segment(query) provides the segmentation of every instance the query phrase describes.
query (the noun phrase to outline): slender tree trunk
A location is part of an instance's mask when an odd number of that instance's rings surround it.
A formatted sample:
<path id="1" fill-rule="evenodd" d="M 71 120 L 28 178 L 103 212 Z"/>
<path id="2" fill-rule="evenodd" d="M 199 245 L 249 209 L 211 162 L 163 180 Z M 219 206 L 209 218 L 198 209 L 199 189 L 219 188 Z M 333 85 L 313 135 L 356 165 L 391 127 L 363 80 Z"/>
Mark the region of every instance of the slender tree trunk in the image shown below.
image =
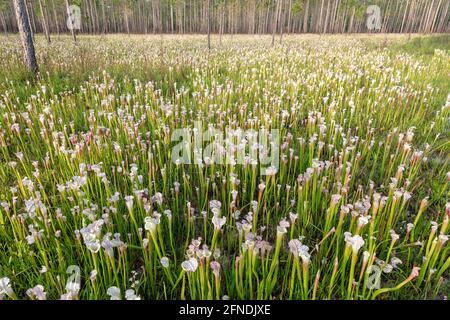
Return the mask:
<path id="1" fill-rule="evenodd" d="M 55 23 L 56 29 L 58 36 L 60 35 L 60 31 L 59 24 L 58 16 L 57 14 L 54 0 L 52 0 L 52 10 Z"/>
<path id="2" fill-rule="evenodd" d="M 353 6 L 352 14 L 350 20 L 348 32 L 351 33 L 353 33 L 354 30 L 353 29 L 354 20 L 355 12 L 356 8 L 354 7 Z"/>
<path id="3" fill-rule="evenodd" d="M 407 2 L 405 6 L 404 14 L 402 20 L 401 26 L 400 29 L 400 33 L 403 33 L 406 17 L 408 11 L 409 1 L 410 0 L 407 0 Z"/>
<path id="4" fill-rule="evenodd" d="M 173 10 L 173 6 L 171 2 L 170 5 L 170 21 L 171 29 L 171 33 L 174 33 L 174 25 Z"/>
<path id="5" fill-rule="evenodd" d="M 430 32 L 436 32 L 436 30 L 437 18 L 440 10 L 439 10 L 442 4 L 442 0 L 439 0 L 439 2 L 434 13 L 434 17 L 432 19 L 430 28 Z"/>
<path id="6" fill-rule="evenodd" d="M 7 26 L 3 12 L 0 12 L 0 14 L 3 30 L 6 37 L 8 34 Z"/>
<path id="7" fill-rule="evenodd" d="M 329 21 L 330 11 L 331 11 L 330 6 L 331 0 L 328 0 L 326 13 L 325 18 L 324 26 L 323 29 L 323 33 L 327 33 L 327 29 Z"/>
<path id="8" fill-rule="evenodd" d="M 431 0 L 430 6 L 428 11 L 426 15 L 424 26 L 424 29 L 425 33 L 428 33 L 430 28 L 429 27 L 430 20 L 431 14 L 434 4 L 434 0 Z"/>
<path id="9" fill-rule="evenodd" d="M 303 21 L 303 33 L 307 33 L 308 31 L 308 22 L 309 6 L 309 0 L 307 0 L 306 5 Z"/>
<path id="10" fill-rule="evenodd" d="M 440 18 L 440 22 L 438 23 L 437 32 L 446 32 L 446 28 L 448 31 L 449 26 L 448 25 L 448 21 L 446 24 L 447 14 L 449 13 L 450 1 L 446 3 L 445 8 L 442 12 Z M 447 28 L 445 27 L 447 24 Z"/>
<path id="11" fill-rule="evenodd" d="M 25 0 L 25 5 L 27 12 L 27 14 L 29 18 L 29 23 L 33 34 L 37 32 L 36 29 L 36 25 L 34 15 L 33 3 L 30 4 L 30 6 L 31 8 L 28 7 L 28 3 L 27 0 Z"/>
<path id="12" fill-rule="evenodd" d="M 106 19 L 105 4 L 105 0 L 103 0 L 101 1 L 102 11 L 102 31 L 105 36 L 107 32 L 107 23 Z"/>
<path id="13" fill-rule="evenodd" d="M 115 12 L 114 1 L 111 1 L 111 5 L 112 19 L 112 26 L 114 29 L 116 33 L 118 31 L 118 27 L 117 25 Z"/>
<path id="14" fill-rule="evenodd" d="M 125 26 L 128 36 L 130 36 L 130 32 L 129 19 L 129 11 L 128 4 L 129 3 L 125 2 L 124 13 Z"/>
<path id="15" fill-rule="evenodd" d="M 210 51 L 211 47 L 211 13 L 211 0 L 208 0 L 208 6 L 207 19 L 208 19 L 207 23 L 208 41 L 208 48 Z"/>
<path id="16" fill-rule="evenodd" d="M 317 23 L 316 32 L 321 33 L 322 33 L 322 20 L 324 4 L 324 0 L 321 0 L 321 4 L 319 13 L 319 17 Z"/>
<path id="17" fill-rule="evenodd" d="M 91 25 L 91 31 L 93 34 L 96 33 L 95 20 L 93 11 L 92 2 L 91 0 L 88 0 L 89 6 L 89 8 L 88 8 Z"/>
<path id="18" fill-rule="evenodd" d="M 99 34 L 100 32 L 99 18 L 98 14 L 97 5 L 95 1 L 93 1 L 93 5 L 95 17 L 96 29 Z"/>
<path id="19" fill-rule="evenodd" d="M 222 38 L 224 19 L 225 6 L 224 4 L 221 8 L 220 22 L 219 29 L 219 43 L 221 46 L 222 42 Z"/>
<path id="20" fill-rule="evenodd" d="M 16 18 L 20 36 L 22 44 L 24 51 L 24 60 L 27 67 L 34 75 L 38 72 L 38 68 L 33 40 L 33 36 L 31 30 L 28 16 L 24 0 L 13 0 Z"/>
<path id="21" fill-rule="evenodd" d="M 272 41 L 271 45 L 274 46 L 275 42 L 275 37 L 278 21 L 278 13 L 279 9 L 280 1 L 278 0 L 277 3 L 273 18 L 272 35 Z"/>
<path id="22" fill-rule="evenodd" d="M 283 4 L 283 0 L 279 0 L 280 2 L 280 6 L 279 19 L 278 19 L 280 22 L 280 45 L 282 42 L 283 38 L 284 20 L 284 16 Z"/>
<path id="23" fill-rule="evenodd" d="M 291 28 L 292 12 L 292 0 L 289 0 L 288 18 L 288 20 L 287 33 L 290 34 L 291 32 Z"/>
<path id="24" fill-rule="evenodd" d="M 157 29 L 156 20 L 156 15 L 155 4 L 152 0 L 151 7 L 152 5 L 152 30 L 153 34 L 155 34 Z"/>

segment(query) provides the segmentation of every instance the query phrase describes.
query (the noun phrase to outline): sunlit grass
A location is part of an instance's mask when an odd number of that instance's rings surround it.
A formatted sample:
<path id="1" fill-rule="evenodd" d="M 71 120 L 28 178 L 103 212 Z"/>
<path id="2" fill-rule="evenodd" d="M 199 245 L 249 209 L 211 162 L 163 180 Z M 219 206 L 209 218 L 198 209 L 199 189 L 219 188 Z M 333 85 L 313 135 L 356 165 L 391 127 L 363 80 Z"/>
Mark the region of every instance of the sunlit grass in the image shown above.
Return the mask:
<path id="1" fill-rule="evenodd" d="M 77 47 L 65 36 L 48 47 L 40 36 L 36 44 L 42 74 L 34 81 L 23 71 L 19 44 L 16 37 L 0 38 L 0 179 L 0 297 L 6 299 L 125 299 L 406 299 L 442 298 L 448 293 L 449 243 L 449 97 L 450 53 L 444 48 L 423 56 L 401 49 L 408 36 L 383 37 L 317 36 L 286 36 L 284 44 L 270 47 L 271 37 L 226 36 L 208 52 L 203 36 L 135 36 L 81 37 Z M 178 128 L 194 128 L 194 121 L 201 121 L 205 131 L 209 124 L 224 132 L 228 126 L 245 129 L 280 129 L 280 167 L 274 176 L 260 176 L 259 164 L 217 164 L 203 160 L 202 166 L 173 163 L 171 135 Z M 81 278 L 74 277 L 79 267 Z"/>

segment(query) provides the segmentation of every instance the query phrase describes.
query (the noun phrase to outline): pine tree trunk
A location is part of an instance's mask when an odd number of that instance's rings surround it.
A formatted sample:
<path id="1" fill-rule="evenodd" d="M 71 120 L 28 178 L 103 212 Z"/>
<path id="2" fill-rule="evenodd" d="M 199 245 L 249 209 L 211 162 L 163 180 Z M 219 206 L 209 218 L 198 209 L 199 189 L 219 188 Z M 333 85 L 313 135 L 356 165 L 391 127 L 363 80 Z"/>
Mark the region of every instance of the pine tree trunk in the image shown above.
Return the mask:
<path id="1" fill-rule="evenodd" d="M 7 26 L 3 12 L 0 12 L 0 14 L 3 30 L 6 37 L 8 34 Z"/>
<path id="2" fill-rule="evenodd" d="M 100 29 L 98 13 L 96 2 L 94 0 L 93 5 L 95 17 L 96 27 L 97 33 L 100 33 Z"/>
<path id="3" fill-rule="evenodd" d="M 430 32 L 436 32 L 436 27 L 437 29 L 436 23 L 437 25 L 437 20 L 438 14 L 442 4 L 442 0 L 439 0 L 438 6 L 437 7 L 434 13 L 434 17 L 432 19 L 430 28 Z"/>
<path id="4" fill-rule="evenodd" d="M 28 16 L 24 0 L 13 0 L 13 4 L 15 9 L 15 13 L 20 36 L 22 44 L 24 51 L 24 60 L 27 67 L 35 75 L 38 71 L 38 67 L 36 59 L 32 33 L 31 30 Z"/>
<path id="5" fill-rule="evenodd" d="M 280 21 L 280 45 L 282 42 L 283 37 L 284 19 L 283 2 L 283 0 L 279 0 L 280 2 L 280 9 L 279 16 L 278 20 Z"/>
<path id="6" fill-rule="evenodd" d="M 103 0 L 101 1 L 102 9 L 102 31 L 105 36 L 107 32 L 107 23 L 106 19 L 105 4 L 105 0 Z"/>
<path id="7" fill-rule="evenodd" d="M 349 26 L 348 32 L 351 33 L 353 33 L 353 25 L 355 13 L 356 8 L 354 6 L 353 9 L 352 14 L 351 16 Z"/>
<path id="8" fill-rule="evenodd" d="M 126 11 L 125 16 L 125 20 L 126 28 L 128 36 L 130 36 L 130 32 L 129 21 L 128 13 Z"/>
<path id="9" fill-rule="evenodd" d="M 292 12 L 292 0 L 289 0 L 288 18 L 288 20 L 287 33 L 290 34 L 291 32 L 291 28 Z"/>
<path id="10" fill-rule="evenodd" d="M 407 1 L 404 12 L 400 29 L 400 33 L 403 33 L 405 23 L 407 12 L 408 12 L 409 0 L 407 0 Z"/>
<path id="11" fill-rule="evenodd" d="M 31 8 L 28 8 L 28 4 L 26 1 L 28 0 L 25 0 L 25 7 L 27 11 L 28 18 L 32 33 L 33 34 L 37 32 L 36 29 L 36 25 L 34 15 L 33 5 L 32 3 L 30 4 Z"/>
<path id="12" fill-rule="evenodd" d="M 91 24 L 91 30 L 94 35 L 96 32 L 95 21 L 93 9 L 92 5 L 92 1 L 90 0 L 88 0 L 89 6 L 89 13 Z"/>
<path id="13" fill-rule="evenodd" d="M 321 0 L 321 4 L 319 16 L 317 24 L 316 32 L 321 33 L 322 31 L 322 18 L 323 14 L 324 0 Z"/>
<path id="14" fill-rule="evenodd" d="M 59 24 L 58 16 L 57 14 L 54 0 L 52 0 L 52 10 L 55 23 L 56 29 L 58 36 L 60 35 L 60 31 Z"/>
<path id="15" fill-rule="evenodd" d="M 308 31 L 308 22 L 309 6 L 309 0 L 307 0 L 304 16 L 303 21 L 303 33 L 307 33 Z"/>
<path id="16" fill-rule="evenodd" d="M 46 17 L 42 3 L 42 0 L 38 0 L 39 5 L 42 18 L 42 24 L 46 38 L 48 44 L 52 43 L 51 42 L 51 40 L 50 36 L 47 22 Z"/>
<path id="17" fill-rule="evenodd" d="M 330 2 L 332 1 L 328 1 L 327 6 L 326 14 L 325 19 L 323 30 L 323 33 L 327 33 L 327 29 L 329 20 L 330 10 L 331 12 L 330 7 Z"/>
<path id="18" fill-rule="evenodd" d="M 208 13 L 207 19 L 208 19 L 207 23 L 208 41 L 208 48 L 210 51 L 211 47 L 211 34 L 210 36 L 211 30 L 211 0 L 208 0 Z"/>
<path id="19" fill-rule="evenodd" d="M 274 46 L 275 42 L 275 35 L 277 27 L 278 21 L 278 14 L 280 1 L 277 1 L 276 9 L 275 10 L 273 19 L 272 34 L 272 41 L 271 45 Z"/>

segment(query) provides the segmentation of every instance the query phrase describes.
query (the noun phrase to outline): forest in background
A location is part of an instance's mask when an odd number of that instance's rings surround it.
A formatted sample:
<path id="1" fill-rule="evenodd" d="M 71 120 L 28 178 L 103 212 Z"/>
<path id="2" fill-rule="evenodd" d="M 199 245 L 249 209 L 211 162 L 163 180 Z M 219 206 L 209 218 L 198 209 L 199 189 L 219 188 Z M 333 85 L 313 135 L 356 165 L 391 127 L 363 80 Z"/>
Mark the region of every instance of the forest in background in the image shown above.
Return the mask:
<path id="1" fill-rule="evenodd" d="M 450 31 L 450 0 L 258 0 L 104 0 L 26 0 L 27 9 L 32 31 L 36 33 L 57 34 L 69 32 L 67 25 L 67 6 L 76 5 L 81 8 L 81 26 L 77 33 L 88 34 L 127 33 L 172 33 L 176 34 L 201 33 L 234 34 L 301 33 L 363 33 L 367 32 L 408 33 L 445 33 Z M 18 29 L 12 1 L 8 0 L 0 0 L 0 30 L 5 33 L 15 33 Z M 367 8 L 371 5 L 378 5 L 381 10 L 381 28 L 377 30 L 369 30 L 366 23 L 368 17 Z"/>

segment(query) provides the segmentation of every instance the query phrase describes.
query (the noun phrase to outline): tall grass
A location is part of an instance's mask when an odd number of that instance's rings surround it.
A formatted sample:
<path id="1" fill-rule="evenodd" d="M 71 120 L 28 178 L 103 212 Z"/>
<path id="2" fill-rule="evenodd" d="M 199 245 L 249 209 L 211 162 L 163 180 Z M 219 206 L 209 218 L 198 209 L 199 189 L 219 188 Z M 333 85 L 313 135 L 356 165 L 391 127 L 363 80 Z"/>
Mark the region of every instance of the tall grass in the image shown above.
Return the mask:
<path id="1" fill-rule="evenodd" d="M 442 298 L 448 293 L 449 243 L 448 238 L 450 213 L 449 190 L 449 51 L 439 50 L 425 60 L 404 52 L 368 47 L 364 41 L 339 36 L 319 37 L 288 36 L 284 44 L 270 47 L 270 37 L 233 36 L 208 52 L 201 36 L 81 37 L 77 47 L 64 37 L 48 47 L 39 36 L 38 50 L 42 73 L 36 81 L 29 81 L 21 66 L 19 46 L 15 38 L 0 38 L 0 108 L 1 116 L 0 139 L 0 298 L 9 299 L 406 299 Z M 219 164 L 201 158 L 201 165 L 176 164 L 172 159 L 172 133 L 178 128 L 193 128 L 196 120 L 224 132 L 228 128 L 281 130 L 280 168 L 270 176 L 260 175 L 259 164 L 249 157 L 244 164 Z M 239 142 L 228 140 L 225 145 L 238 148 Z M 400 40 L 395 36 L 388 44 L 393 46 Z"/>

